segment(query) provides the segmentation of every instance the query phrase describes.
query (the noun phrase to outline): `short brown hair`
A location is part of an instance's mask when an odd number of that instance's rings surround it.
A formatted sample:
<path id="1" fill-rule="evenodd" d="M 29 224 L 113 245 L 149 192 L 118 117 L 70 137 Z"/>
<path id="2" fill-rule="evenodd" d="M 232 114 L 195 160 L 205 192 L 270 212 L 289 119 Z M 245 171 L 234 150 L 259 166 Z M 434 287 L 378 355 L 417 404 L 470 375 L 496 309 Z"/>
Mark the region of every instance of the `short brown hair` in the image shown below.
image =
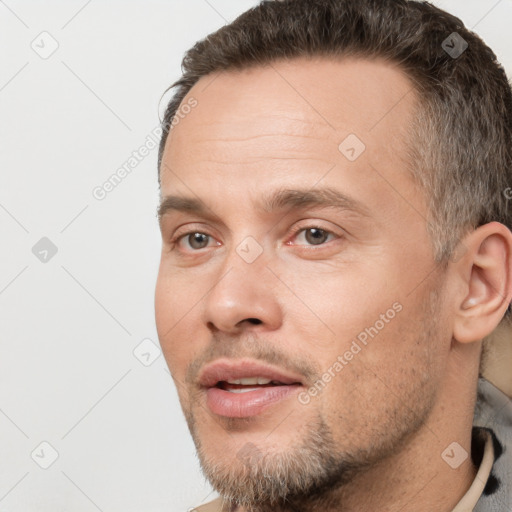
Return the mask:
<path id="1" fill-rule="evenodd" d="M 398 66 L 413 82 L 417 93 L 418 103 L 408 145 L 408 155 L 413 175 L 426 193 L 429 209 L 428 227 L 437 261 L 446 261 L 452 254 L 460 238 L 468 231 L 491 221 L 498 221 L 511 228 L 511 222 L 506 191 L 512 182 L 512 92 L 504 70 L 493 52 L 477 35 L 465 28 L 461 20 L 427 2 L 411 0 L 268 0 L 245 12 L 234 21 L 195 44 L 185 55 L 182 64 L 183 76 L 170 87 L 177 90 L 168 105 L 162 123 L 163 132 L 159 149 L 158 168 L 160 169 L 163 152 L 171 124 L 183 99 L 197 81 L 210 73 L 267 65 L 278 60 L 309 56 L 383 58 Z"/>

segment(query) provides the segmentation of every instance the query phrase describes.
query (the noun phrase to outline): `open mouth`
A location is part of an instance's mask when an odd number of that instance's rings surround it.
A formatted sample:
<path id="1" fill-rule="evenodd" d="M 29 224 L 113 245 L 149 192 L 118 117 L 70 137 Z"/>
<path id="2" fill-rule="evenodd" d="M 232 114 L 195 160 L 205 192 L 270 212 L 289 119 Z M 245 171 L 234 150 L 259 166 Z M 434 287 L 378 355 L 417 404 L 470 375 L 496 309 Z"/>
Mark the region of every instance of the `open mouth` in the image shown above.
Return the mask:
<path id="1" fill-rule="evenodd" d="M 287 385 L 282 382 L 261 377 L 253 378 L 236 379 L 225 381 L 219 381 L 215 387 L 227 391 L 234 393 L 242 393 L 259 390 L 264 388 Z M 297 382 L 290 385 L 301 385 Z"/>
<path id="2" fill-rule="evenodd" d="M 263 364 L 258 361 L 250 360 L 234 360 L 222 359 L 210 364 L 205 367 L 199 378 L 199 383 L 206 393 L 206 405 L 215 415 L 234 418 L 245 418 L 258 415 L 266 409 L 290 396 L 303 386 L 298 375 L 294 375 L 277 367 Z"/>

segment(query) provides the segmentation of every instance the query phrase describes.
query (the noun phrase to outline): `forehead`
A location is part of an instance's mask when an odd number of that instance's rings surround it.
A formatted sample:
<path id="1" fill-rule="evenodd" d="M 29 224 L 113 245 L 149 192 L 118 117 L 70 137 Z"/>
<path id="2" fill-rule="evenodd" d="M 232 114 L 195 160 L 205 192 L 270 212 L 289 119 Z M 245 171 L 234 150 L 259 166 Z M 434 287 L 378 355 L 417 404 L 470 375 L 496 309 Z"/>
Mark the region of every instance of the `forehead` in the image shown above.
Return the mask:
<path id="1" fill-rule="evenodd" d="M 165 147 L 161 172 L 162 188 L 183 189 L 183 179 L 197 187 L 197 180 L 208 176 L 209 185 L 215 187 L 217 182 L 234 183 L 259 176 L 268 183 L 273 180 L 298 181 L 303 174 L 314 178 L 334 164 L 344 169 L 367 171 L 370 164 L 384 173 L 407 169 L 406 148 L 410 124 L 415 104 L 415 94 L 412 83 L 405 74 L 394 65 L 382 60 L 322 58 L 293 59 L 237 71 L 223 72 L 202 77 L 189 92 L 182 105 L 193 98 L 198 104 L 172 128 Z M 356 152 L 365 150 L 357 161 L 350 161 L 344 153 L 346 140 L 357 143 Z"/>

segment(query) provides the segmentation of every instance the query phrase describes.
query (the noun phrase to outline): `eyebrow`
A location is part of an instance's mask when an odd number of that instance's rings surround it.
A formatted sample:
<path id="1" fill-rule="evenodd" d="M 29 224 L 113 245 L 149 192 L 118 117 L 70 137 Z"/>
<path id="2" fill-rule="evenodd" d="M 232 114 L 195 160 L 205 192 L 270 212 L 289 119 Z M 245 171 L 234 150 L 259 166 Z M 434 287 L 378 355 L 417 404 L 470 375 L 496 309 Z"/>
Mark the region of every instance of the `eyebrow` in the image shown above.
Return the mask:
<path id="1" fill-rule="evenodd" d="M 259 205 L 260 210 L 269 213 L 285 209 L 297 209 L 309 207 L 330 208 L 352 212 L 364 216 L 369 216 L 369 211 L 363 204 L 330 187 L 309 189 L 280 189 L 263 199 Z M 219 219 L 217 215 L 212 212 L 203 202 L 196 198 L 170 195 L 164 197 L 158 209 L 158 218 L 160 219 L 169 212 L 174 211 L 197 214 L 207 218 Z"/>
<path id="2" fill-rule="evenodd" d="M 303 189 L 284 189 L 278 190 L 263 200 L 262 205 L 263 210 L 270 213 L 277 210 L 281 210 L 286 208 L 297 209 L 307 207 L 328 207 L 343 210 L 347 210 L 364 215 L 369 215 L 369 211 L 363 204 L 335 189 L 328 187 L 323 188 Z"/>

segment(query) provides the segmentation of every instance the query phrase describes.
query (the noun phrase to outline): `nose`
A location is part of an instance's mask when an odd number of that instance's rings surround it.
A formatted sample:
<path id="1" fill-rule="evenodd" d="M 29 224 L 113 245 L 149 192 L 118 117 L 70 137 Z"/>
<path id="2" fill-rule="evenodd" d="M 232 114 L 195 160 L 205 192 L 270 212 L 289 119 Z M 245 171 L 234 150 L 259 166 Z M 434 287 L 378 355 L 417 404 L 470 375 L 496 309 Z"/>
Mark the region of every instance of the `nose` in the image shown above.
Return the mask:
<path id="1" fill-rule="evenodd" d="M 231 255 L 226 259 L 222 271 L 204 301 L 203 320 L 209 329 L 213 331 L 217 330 L 232 334 L 238 333 L 244 329 L 273 330 L 278 329 L 282 322 L 282 310 L 276 295 L 276 278 L 266 267 L 266 258 L 262 256 L 252 263 L 245 262 L 234 250 Z"/>

